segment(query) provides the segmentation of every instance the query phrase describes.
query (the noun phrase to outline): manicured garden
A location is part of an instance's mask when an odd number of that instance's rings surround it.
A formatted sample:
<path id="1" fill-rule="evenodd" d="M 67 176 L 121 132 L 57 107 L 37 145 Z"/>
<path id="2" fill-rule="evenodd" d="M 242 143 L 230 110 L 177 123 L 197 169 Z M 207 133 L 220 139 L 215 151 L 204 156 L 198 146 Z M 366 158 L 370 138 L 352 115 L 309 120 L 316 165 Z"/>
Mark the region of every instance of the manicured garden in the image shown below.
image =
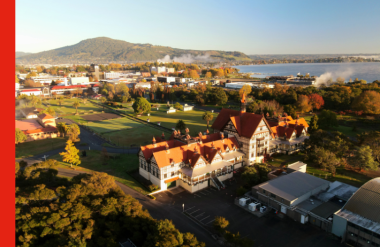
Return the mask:
<path id="1" fill-rule="evenodd" d="M 17 144 L 15 149 L 16 157 L 17 158 L 24 158 L 29 157 L 46 152 L 52 150 L 63 147 L 65 147 L 66 141 L 66 139 L 61 137 L 56 137 L 58 138 L 54 138 L 39 140 L 28 142 Z"/>
<path id="2" fill-rule="evenodd" d="M 48 158 L 59 161 L 59 168 L 70 169 L 74 169 L 79 171 L 90 172 L 96 171 L 99 172 L 104 172 L 114 177 L 116 181 L 120 182 L 133 189 L 143 194 L 151 193 L 132 177 L 127 173 L 133 170 L 138 169 L 139 160 L 137 154 L 116 154 L 116 159 L 107 159 L 107 165 L 103 165 L 103 159 L 102 152 L 98 151 L 87 151 L 87 157 L 81 157 L 81 164 L 77 166 L 70 167 L 70 164 L 62 161 L 62 157 L 58 154 Z"/>

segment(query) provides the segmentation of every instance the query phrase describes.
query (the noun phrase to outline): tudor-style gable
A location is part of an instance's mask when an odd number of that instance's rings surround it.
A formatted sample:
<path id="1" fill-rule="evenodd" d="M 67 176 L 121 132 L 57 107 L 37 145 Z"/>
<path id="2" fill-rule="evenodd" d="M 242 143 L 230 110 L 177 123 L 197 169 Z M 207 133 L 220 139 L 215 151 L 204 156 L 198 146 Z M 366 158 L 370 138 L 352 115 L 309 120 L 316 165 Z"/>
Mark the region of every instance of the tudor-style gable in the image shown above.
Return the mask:
<path id="1" fill-rule="evenodd" d="M 230 119 L 225 126 L 221 128 L 223 129 L 219 130 L 223 132 L 224 131 L 225 131 L 234 133 L 239 134 L 237 129 L 234 124 Z"/>

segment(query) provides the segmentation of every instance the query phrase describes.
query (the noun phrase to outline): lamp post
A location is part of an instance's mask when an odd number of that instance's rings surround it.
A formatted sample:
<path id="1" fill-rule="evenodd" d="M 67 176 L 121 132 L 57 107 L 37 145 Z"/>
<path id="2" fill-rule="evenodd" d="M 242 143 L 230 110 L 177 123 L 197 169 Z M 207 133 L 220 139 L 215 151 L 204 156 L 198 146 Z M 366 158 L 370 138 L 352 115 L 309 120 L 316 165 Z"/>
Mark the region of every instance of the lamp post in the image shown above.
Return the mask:
<path id="1" fill-rule="evenodd" d="M 184 204 L 182 204 L 183 210 L 184 213 Z"/>

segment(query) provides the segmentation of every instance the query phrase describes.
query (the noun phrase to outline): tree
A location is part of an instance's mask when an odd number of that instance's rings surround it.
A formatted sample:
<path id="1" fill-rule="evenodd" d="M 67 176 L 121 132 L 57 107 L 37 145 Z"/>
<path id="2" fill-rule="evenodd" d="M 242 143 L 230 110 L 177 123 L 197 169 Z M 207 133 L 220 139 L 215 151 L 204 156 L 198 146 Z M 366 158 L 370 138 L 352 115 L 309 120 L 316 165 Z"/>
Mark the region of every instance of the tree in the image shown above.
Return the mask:
<path id="1" fill-rule="evenodd" d="M 129 96 L 129 88 L 125 85 L 127 84 L 121 83 L 119 83 L 117 84 L 115 89 L 117 94 L 120 94 L 125 96 Z"/>
<path id="2" fill-rule="evenodd" d="M 66 152 L 62 152 L 59 154 L 63 157 L 63 161 L 66 162 L 70 163 L 70 164 L 72 168 L 72 164 L 78 165 L 82 163 L 81 162 L 79 155 L 78 156 L 79 150 L 72 144 L 74 143 L 70 140 L 68 140 L 65 148 Z"/>
<path id="3" fill-rule="evenodd" d="M 252 89 L 252 87 L 250 85 L 246 84 L 239 90 L 239 94 L 240 98 L 244 95 L 243 94 L 246 96 L 247 96 L 251 93 Z"/>
<path id="4" fill-rule="evenodd" d="M 63 136 L 63 138 L 66 132 L 67 127 L 65 122 L 58 122 L 57 127 L 58 130 L 60 134 L 60 136 Z"/>
<path id="5" fill-rule="evenodd" d="M 80 105 L 80 103 L 78 99 L 76 99 L 73 104 L 73 107 L 77 108 L 76 109 L 76 114 L 74 115 L 78 115 L 78 108 Z"/>
<path id="6" fill-rule="evenodd" d="M 356 136 L 359 142 L 359 145 L 367 145 L 371 148 L 373 157 L 379 162 L 380 162 L 380 131 L 368 131 L 370 132 L 365 132 Z"/>
<path id="7" fill-rule="evenodd" d="M 199 77 L 199 75 L 196 70 L 191 70 L 190 73 L 190 77 L 193 79 L 198 79 Z"/>
<path id="8" fill-rule="evenodd" d="M 316 132 L 314 131 L 318 130 L 318 116 L 315 114 L 314 114 L 310 121 L 309 128 L 308 127 L 308 132 L 311 133 Z"/>
<path id="9" fill-rule="evenodd" d="M 264 182 L 268 180 L 268 174 L 271 170 L 271 168 L 269 168 L 267 164 L 263 163 L 257 163 L 259 164 L 255 164 L 254 166 L 259 176 L 260 183 Z"/>
<path id="10" fill-rule="evenodd" d="M 60 106 L 61 106 L 64 100 L 64 98 L 65 97 L 61 96 L 58 98 L 58 102 Z"/>
<path id="11" fill-rule="evenodd" d="M 69 136 L 69 139 L 73 142 L 78 142 L 79 140 L 78 136 L 80 135 L 80 129 L 78 125 L 73 123 L 73 124 L 68 125 L 66 128 L 66 132 Z"/>
<path id="12" fill-rule="evenodd" d="M 209 79 L 212 78 L 212 73 L 210 72 L 206 72 L 205 77 L 205 78 Z"/>
<path id="13" fill-rule="evenodd" d="M 83 98 L 82 101 L 82 103 L 86 105 L 87 101 L 87 98 Z"/>
<path id="14" fill-rule="evenodd" d="M 329 110 L 323 110 L 319 116 L 317 121 L 317 125 L 321 128 L 325 129 L 333 127 L 337 127 L 339 126 L 338 124 L 337 117 L 336 113 L 333 112 Z"/>
<path id="15" fill-rule="evenodd" d="M 16 74 L 15 76 L 15 83 L 19 83 L 19 80 Z"/>
<path id="16" fill-rule="evenodd" d="M 309 102 L 313 109 L 319 110 L 324 104 L 324 102 L 323 97 L 318 94 L 312 94 L 308 96 L 309 98 Z"/>
<path id="17" fill-rule="evenodd" d="M 183 106 L 178 102 L 177 101 L 174 105 L 174 108 L 178 110 L 183 110 Z"/>
<path id="18" fill-rule="evenodd" d="M 318 163 L 321 168 L 324 169 L 328 168 L 331 171 L 329 172 L 335 173 L 336 166 L 337 167 L 340 163 L 340 161 L 333 152 L 330 151 L 325 149 L 322 147 L 316 147 L 313 153 L 314 157 L 314 162 Z"/>
<path id="19" fill-rule="evenodd" d="M 361 93 L 358 97 L 355 98 L 352 104 L 352 109 L 360 111 L 362 111 L 367 114 L 380 114 L 380 93 L 370 90 L 369 91 L 365 91 Z"/>
<path id="20" fill-rule="evenodd" d="M 304 112 L 310 112 L 308 111 L 312 110 L 312 106 L 310 105 L 309 98 L 305 95 L 299 95 L 297 100 L 296 105 L 299 111 Z"/>
<path id="21" fill-rule="evenodd" d="M 33 96 L 32 97 L 30 101 L 30 103 L 34 108 L 36 105 L 40 105 L 41 103 L 41 99 L 39 97 Z"/>
<path id="22" fill-rule="evenodd" d="M 209 127 L 209 122 L 212 121 L 213 117 L 213 114 L 210 112 L 206 111 L 202 116 L 202 119 L 207 122 L 207 130 Z"/>
<path id="23" fill-rule="evenodd" d="M 229 221 L 224 218 L 225 217 L 220 216 L 216 216 L 214 221 L 213 223 L 214 229 L 220 233 L 224 234 L 225 228 L 229 225 Z"/>
<path id="24" fill-rule="evenodd" d="M 356 148 L 354 157 L 350 159 L 352 166 L 353 166 L 358 168 L 362 170 L 377 170 L 379 165 L 379 163 L 375 161 L 373 156 L 372 155 L 372 151 L 370 147 L 368 146 L 362 145 L 364 146 L 358 147 Z"/>
<path id="25" fill-rule="evenodd" d="M 223 105 L 227 103 L 228 99 L 228 97 L 223 89 L 218 87 L 218 88 L 213 89 L 213 91 L 212 95 L 217 106 L 218 105 Z"/>
<path id="26" fill-rule="evenodd" d="M 142 97 L 138 97 L 134 103 L 133 102 L 132 108 L 133 108 L 135 113 L 140 114 L 145 113 L 149 113 L 151 109 L 151 105 L 150 104 L 146 99 Z"/>
<path id="27" fill-rule="evenodd" d="M 23 130 L 22 132 L 19 128 L 16 128 L 15 131 L 15 144 L 18 144 L 25 141 L 27 138 L 28 137 L 24 134 Z"/>
<path id="28" fill-rule="evenodd" d="M 49 105 L 49 107 L 42 111 L 41 113 L 49 114 L 50 115 L 54 116 L 55 114 L 55 110 L 51 107 Z"/>
<path id="29" fill-rule="evenodd" d="M 182 120 L 178 120 L 178 121 L 175 128 L 178 129 L 182 132 L 187 128 L 185 122 Z"/>
<path id="30" fill-rule="evenodd" d="M 249 185 L 247 186 L 252 186 L 258 184 L 260 180 L 260 178 L 255 167 L 251 166 L 246 166 L 243 168 L 243 172 L 241 176 L 241 177 L 245 184 Z"/>
<path id="31" fill-rule="evenodd" d="M 103 112 L 104 110 L 104 103 L 107 101 L 105 97 L 101 97 L 100 100 L 103 105 Z"/>

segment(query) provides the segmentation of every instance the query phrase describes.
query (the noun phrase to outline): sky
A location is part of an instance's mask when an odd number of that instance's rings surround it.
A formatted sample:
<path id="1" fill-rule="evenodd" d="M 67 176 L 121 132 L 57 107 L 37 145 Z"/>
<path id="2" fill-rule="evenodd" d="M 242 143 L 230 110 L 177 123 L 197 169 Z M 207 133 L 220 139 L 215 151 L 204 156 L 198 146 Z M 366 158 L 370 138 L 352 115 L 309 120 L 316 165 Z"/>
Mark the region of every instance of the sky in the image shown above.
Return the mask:
<path id="1" fill-rule="evenodd" d="M 277 0 L 266 0 L 230 1 L 218 0 L 168 1 L 164 0 L 158 1 L 142 0 L 138 1 L 116 0 L 111 1 L 97 0 L 56 1 L 46 0 L 16 0 L 16 51 L 30 52 L 34 53 L 76 44 L 83 40 L 98 37 L 106 37 L 136 43 L 146 43 L 183 49 L 239 51 L 249 55 L 254 54 L 319 54 L 380 53 L 380 0 L 359 1 L 355 0 Z"/>

